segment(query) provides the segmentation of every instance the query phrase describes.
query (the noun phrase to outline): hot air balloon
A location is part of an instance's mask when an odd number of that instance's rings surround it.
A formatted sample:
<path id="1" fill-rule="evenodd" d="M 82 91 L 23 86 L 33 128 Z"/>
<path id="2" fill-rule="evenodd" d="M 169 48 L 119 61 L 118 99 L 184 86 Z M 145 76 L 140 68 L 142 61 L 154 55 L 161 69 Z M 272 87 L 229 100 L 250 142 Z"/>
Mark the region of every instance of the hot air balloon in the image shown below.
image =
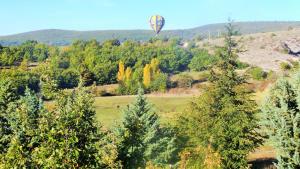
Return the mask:
<path id="1" fill-rule="evenodd" d="M 163 27 L 165 23 L 165 20 L 162 16 L 158 15 L 153 15 L 155 16 L 151 16 L 150 21 L 150 25 L 152 28 L 156 33 L 157 34 L 159 34 Z"/>

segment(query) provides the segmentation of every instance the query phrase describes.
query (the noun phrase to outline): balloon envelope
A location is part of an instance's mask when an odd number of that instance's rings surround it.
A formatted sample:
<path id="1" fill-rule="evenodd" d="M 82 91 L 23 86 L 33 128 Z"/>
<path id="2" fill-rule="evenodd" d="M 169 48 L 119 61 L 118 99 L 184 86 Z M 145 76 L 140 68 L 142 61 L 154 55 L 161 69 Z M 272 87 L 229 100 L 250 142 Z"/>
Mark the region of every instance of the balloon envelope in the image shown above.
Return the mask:
<path id="1" fill-rule="evenodd" d="M 156 33 L 157 34 L 161 31 L 165 23 L 165 20 L 162 16 L 156 15 L 152 16 L 151 15 L 150 21 L 150 25 L 151 27 Z"/>

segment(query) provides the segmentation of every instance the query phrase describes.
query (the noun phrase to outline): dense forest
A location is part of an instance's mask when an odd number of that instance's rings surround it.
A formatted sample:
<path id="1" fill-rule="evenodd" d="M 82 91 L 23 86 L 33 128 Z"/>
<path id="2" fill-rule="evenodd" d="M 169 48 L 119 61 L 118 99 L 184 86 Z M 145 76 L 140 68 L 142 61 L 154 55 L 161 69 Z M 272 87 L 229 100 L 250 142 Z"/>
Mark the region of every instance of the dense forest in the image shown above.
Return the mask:
<path id="1" fill-rule="evenodd" d="M 218 47 L 212 52 L 198 48 L 194 43 L 184 48 L 179 39 L 152 39 L 148 42 L 110 40 L 100 43 L 95 40 L 87 41 L 76 41 L 72 45 L 63 47 L 50 46 L 33 41 L 28 41 L 18 46 L 0 47 L 0 158 L 0 168 L 123 168 L 127 169 L 148 168 L 167 168 L 240 169 L 249 167 L 248 154 L 271 139 L 276 146 L 277 154 L 276 167 L 281 168 L 296 169 L 300 167 L 299 147 L 300 142 L 299 131 L 300 126 L 299 73 L 287 74 L 277 80 L 270 90 L 264 103 L 257 103 L 253 98 L 254 91 L 249 87 L 249 77 L 245 74 L 238 73 L 238 69 L 242 69 L 250 66 L 237 60 L 237 43 L 233 37 L 237 34 L 231 22 L 226 27 L 227 32 L 224 36 L 224 46 Z M 207 71 L 205 88 L 198 97 L 193 98 L 184 111 L 177 115 L 173 123 L 163 124 L 155 109 L 144 94 L 158 91 L 163 92 L 177 85 L 170 80 L 170 76 L 186 71 Z M 135 101 L 122 110 L 123 114 L 122 121 L 109 128 L 104 127 L 95 118 L 93 87 L 99 85 L 114 84 L 118 83 L 117 95 L 137 94 Z M 253 78 L 264 78 L 264 72 L 258 68 L 251 68 Z M 182 82 L 188 81 L 189 77 L 183 76 Z M 50 101 L 55 106 L 49 107 Z"/>
<path id="2" fill-rule="evenodd" d="M 162 40 L 154 39 L 147 43 L 140 43 L 132 41 L 127 41 L 121 44 L 118 40 L 110 40 L 100 44 L 96 40 L 86 41 L 76 41 L 71 46 L 63 47 L 57 47 L 49 46 L 32 41 L 28 41 L 19 46 L 13 47 L 1 47 L 0 54 L 0 64 L 2 68 L 2 78 L 10 77 L 16 81 L 15 84 L 19 91 L 24 91 L 26 86 L 35 91 L 39 91 L 43 81 L 53 81 L 58 89 L 74 88 L 78 85 L 81 76 L 84 80 L 84 85 L 87 86 L 94 84 L 98 85 L 113 84 L 119 82 L 120 86 L 119 94 L 137 94 L 138 83 L 143 83 L 143 88 L 147 91 L 165 91 L 167 87 L 175 86 L 168 81 L 168 76 L 174 74 L 188 70 L 205 70 L 213 63 L 217 61 L 217 58 L 206 51 L 192 46 L 188 48 L 183 48 L 180 43 L 179 39 Z M 149 82 L 142 81 L 148 76 Z M 125 70 L 127 74 L 125 79 Z"/>

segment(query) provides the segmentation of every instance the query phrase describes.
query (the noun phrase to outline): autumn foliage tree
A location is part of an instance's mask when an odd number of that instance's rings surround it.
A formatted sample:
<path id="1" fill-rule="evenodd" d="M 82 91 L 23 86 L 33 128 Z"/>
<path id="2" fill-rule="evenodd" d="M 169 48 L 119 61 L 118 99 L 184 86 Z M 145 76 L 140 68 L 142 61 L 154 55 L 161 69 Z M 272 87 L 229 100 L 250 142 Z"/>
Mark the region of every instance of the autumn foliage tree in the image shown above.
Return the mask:
<path id="1" fill-rule="evenodd" d="M 118 82 L 123 82 L 125 78 L 125 66 L 123 62 L 121 60 L 119 63 L 119 70 L 117 74 L 117 78 Z"/>
<path id="2" fill-rule="evenodd" d="M 167 84 L 168 78 L 167 74 L 165 74 L 161 72 L 159 67 L 160 63 L 158 59 L 157 58 L 153 58 L 150 64 L 146 64 L 144 68 L 143 77 L 143 83 L 146 89 L 147 89 L 153 92 L 153 91 L 157 91 L 164 92 L 167 88 Z"/>
<path id="3" fill-rule="evenodd" d="M 150 86 L 151 80 L 151 66 L 148 64 L 146 64 L 143 70 L 143 83 L 146 88 L 148 88 Z"/>

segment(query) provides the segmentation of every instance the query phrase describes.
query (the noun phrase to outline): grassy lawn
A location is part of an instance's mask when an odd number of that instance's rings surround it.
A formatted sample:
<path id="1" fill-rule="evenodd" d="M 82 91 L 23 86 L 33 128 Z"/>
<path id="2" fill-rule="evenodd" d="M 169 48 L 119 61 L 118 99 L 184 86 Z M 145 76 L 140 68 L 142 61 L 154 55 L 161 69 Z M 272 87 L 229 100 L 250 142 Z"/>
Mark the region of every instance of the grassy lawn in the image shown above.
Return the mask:
<path id="1" fill-rule="evenodd" d="M 123 115 L 121 110 L 131 103 L 135 100 L 135 96 L 114 96 L 112 97 L 96 97 L 95 100 L 96 115 L 98 120 L 106 127 L 110 127 L 111 126 L 115 123 L 121 120 Z M 154 105 L 154 110 L 160 115 L 162 122 L 166 122 L 174 117 L 174 114 L 181 112 L 185 109 L 192 97 L 190 96 L 149 96 L 148 98 L 150 102 Z"/>
<path id="2" fill-rule="evenodd" d="M 123 115 L 121 111 L 124 108 L 135 100 L 135 96 L 116 96 L 112 97 L 95 97 L 95 104 L 97 120 L 99 120 L 104 127 L 110 127 L 121 120 Z M 162 122 L 171 122 L 174 118 L 174 114 L 181 112 L 186 108 L 193 96 L 149 96 L 148 98 L 150 102 L 154 105 L 155 109 L 161 117 Z M 249 154 L 248 160 L 253 161 L 257 159 L 263 159 L 274 158 L 275 154 L 274 150 L 270 144 L 266 143 L 265 145 L 261 146 L 254 151 Z M 260 100 L 265 93 L 256 93 L 255 98 L 256 100 Z"/>

